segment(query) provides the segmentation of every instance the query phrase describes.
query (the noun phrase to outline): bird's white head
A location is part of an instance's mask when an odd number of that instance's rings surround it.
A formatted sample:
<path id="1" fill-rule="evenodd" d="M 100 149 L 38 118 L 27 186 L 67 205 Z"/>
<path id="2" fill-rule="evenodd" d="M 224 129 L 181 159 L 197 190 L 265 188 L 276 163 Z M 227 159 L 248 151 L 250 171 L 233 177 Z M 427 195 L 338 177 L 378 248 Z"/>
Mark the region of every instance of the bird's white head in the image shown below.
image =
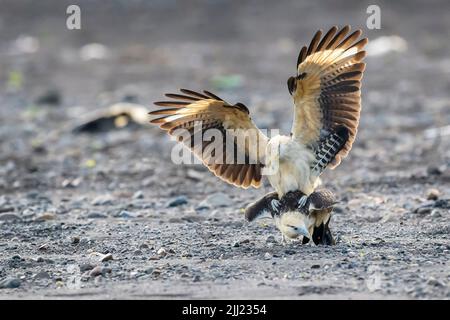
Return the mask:
<path id="1" fill-rule="evenodd" d="M 308 230 L 307 223 L 308 225 L 307 217 L 303 214 L 297 211 L 289 211 L 282 214 L 277 221 L 277 225 L 281 232 L 288 238 L 295 239 L 301 236 L 311 238 L 311 236 Z"/>

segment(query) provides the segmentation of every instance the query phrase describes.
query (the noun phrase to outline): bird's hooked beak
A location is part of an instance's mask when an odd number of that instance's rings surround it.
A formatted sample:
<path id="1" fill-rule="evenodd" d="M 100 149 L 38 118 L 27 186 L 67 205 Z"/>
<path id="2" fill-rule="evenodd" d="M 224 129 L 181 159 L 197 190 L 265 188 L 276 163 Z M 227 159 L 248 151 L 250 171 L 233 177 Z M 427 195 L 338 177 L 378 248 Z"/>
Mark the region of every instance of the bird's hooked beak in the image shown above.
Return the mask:
<path id="1" fill-rule="evenodd" d="M 297 227 L 297 232 L 301 235 L 309 239 L 311 238 L 311 236 L 309 232 L 305 226 L 301 226 L 303 227 Z"/>

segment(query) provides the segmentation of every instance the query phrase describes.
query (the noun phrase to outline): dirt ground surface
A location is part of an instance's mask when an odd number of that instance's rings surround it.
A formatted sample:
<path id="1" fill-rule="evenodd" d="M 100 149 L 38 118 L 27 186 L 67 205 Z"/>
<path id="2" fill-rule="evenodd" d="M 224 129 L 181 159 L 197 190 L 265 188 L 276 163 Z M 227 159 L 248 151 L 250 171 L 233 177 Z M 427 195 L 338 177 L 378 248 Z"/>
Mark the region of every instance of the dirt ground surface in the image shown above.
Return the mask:
<path id="1" fill-rule="evenodd" d="M 450 125 L 450 3 L 446 1 L 241 1 L 103 1 L 77 1 L 81 8 L 82 30 L 66 29 L 66 8 L 72 1 L 0 0 L 0 298 L 5 299 L 173 299 L 260 298 L 291 299 L 450 299 L 450 134 L 439 128 Z M 299 48 L 309 42 L 316 29 L 345 24 L 361 27 L 371 42 L 363 84 L 363 111 L 357 140 L 349 157 L 334 171 L 328 170 L 323 177 L 324 185 L 335 191 L 341 201 L 333 213 L 331 228 L 338 241 L 334 247 L 279 243 L 280 235 L 270 219 L 245 224 L 242 208 L 272 189 L 267 185 L 257 190 L 241 190 L 225 184 L 200 165 L 175 165 L 170 158 L 173 143 L 158 127 L 147 126 L 89 134 L 73 134 L 72 129 L 86 116 L 121 101 L 134 101 L 152 110 L 152 102 L 179 88 L 212 90 L 231 102 L 245 102 L 259 128 L 280 128 L 282 133 L 289 133 L 293 108 L 285 80 L 294 73 Z M 381 30 L 367 30 L 367 5 L 378 4 L 381 9 Z"/>

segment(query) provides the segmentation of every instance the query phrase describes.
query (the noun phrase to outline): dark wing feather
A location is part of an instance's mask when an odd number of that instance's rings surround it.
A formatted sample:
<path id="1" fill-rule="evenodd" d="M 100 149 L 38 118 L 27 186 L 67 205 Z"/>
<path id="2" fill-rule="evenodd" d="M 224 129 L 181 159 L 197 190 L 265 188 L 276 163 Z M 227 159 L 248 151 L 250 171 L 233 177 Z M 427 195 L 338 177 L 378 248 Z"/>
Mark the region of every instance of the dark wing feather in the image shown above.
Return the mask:
<path id="1" fill-rule="evenodd" d="M 261 185 L 264 152 L 268 139 L 255 125 L 250 118 L 248 108 L 240 103 L 230 105 L 216 95 L 208 91 L 201 93 L 185 89 L 181 89 L 182 94 L 169 93 L 165 96 L 176 100 L 170 101 L 155 102 L 155 105 L 169 108 L 157 110 L 149 113 L 155 116 L 164 115 L 153 119 L 149 122 L 156 124 L 183 143 L 217 176 L 227 182 L 236 186 L 246 188 L 251 187 L 257 187 Z M 207 133 L 213 133 L 209 139 L 202 139 Z M 193 137 L 200 134 L 200 142 Z M 221 140 L 215 141 L 220 136 Z M 232 130 L 237 130 L 231 134 Z M 212 129 L 216 131 L 207 131 Z"/>
<path id="2" fill-rule="evenodd" d="M 316 147 L 325 137 L 322 132 L 332 133 L 338 126 L 345 126 L 348 130 L 349 136 L 345 144 L 330 162 L 332 168 L 336 167 L 349 152 L 355 139 L 359 122 L 361 106 L 360 95 L 361 81 L 365 65 L 362 61 L 365 56 L 363 48 L 368 42 L 366 38 L 358 40 L 362 32 L 358 30 L 349 35 L 350 27 L 346 26 L 339 31 L 336 27 L 331 28 L 320 40 L 322 32 L 318 31 L 312 40 L 309 47 L 303 47 L 299 55 L 296 77 L 291 77 L 288 81 L 288 87 L 294 99 L 296 115 L 292 131 L 294 139 L 298 139 L 304 144 Z"/>

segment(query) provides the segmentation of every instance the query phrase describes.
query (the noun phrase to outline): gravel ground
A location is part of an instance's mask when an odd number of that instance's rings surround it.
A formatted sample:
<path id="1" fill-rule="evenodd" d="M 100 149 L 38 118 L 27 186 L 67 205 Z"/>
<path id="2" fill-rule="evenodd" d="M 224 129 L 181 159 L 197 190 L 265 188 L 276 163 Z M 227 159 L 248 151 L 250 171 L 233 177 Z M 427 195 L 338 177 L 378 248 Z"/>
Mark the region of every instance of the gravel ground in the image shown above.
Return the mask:
<path id="1" fill-rule="evenodd" d="M 248 1 L 232 6 L 226 1 L 151 1 L 79 1 L 82 12 L 82 30 L 70 31 L 65 28 L 66 1 L 1 1 L 0 18 L 0 299 L 194 298 L 368 299 L 450 299 L 450 135 L 433 138 L 434 129 L 450 124 L 450 45 L 448 38 L 450 6 L 448 1 L 345 2 L 323 1 L 318 4 L 302 4 L 297 1 L 270 2 Z M 90 134 L 73 134 L 70 130 L 92 111 L 100 111 L 119 101 L 136 101 L 151 110 L 151 102 L 160 99 L 163 93 L 181 87 L 213 90 L 231 102 L 240 101 L 248 105 L 257 124 L 263 128 L 277 128 L 289 133 L 292 117 L 292 105 L 285 80 L 295 72 L 295 62 L 300 46 L 308 42 L 317 28 L 325 29 L 334 24 L 360 26 L 372 41 L 363 86 L 363 111 L 358 138 L 350 155 L 337 170 L 324 173 L 324 185 L 334 190 L 341 200 L 333 215 L 332 226 L 338 245 L 331 247 L 279 243 L 279 233 L 269 220 L 244 224 L 242 207 L 271 190 L 267 185 L 259 190 L 238 190 L 221 182 L 200 165 L 178 166 L 169 161 L 173 144 L 159 129 L 148 126 Z M 374 2 L 381 6 L 382 30 L 366 30 L 366 7 Z"/>

